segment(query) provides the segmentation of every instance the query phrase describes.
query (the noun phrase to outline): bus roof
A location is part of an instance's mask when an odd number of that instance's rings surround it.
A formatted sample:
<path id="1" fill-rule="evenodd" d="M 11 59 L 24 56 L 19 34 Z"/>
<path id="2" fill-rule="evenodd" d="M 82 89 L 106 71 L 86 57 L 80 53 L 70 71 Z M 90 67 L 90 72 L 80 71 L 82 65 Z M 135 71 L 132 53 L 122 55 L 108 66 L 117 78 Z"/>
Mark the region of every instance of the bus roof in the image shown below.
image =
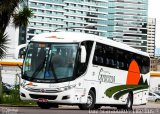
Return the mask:
<path id="1" fill-rule="evenodd" d="M 31 40 L 31 41 L 40 42 L 53 42 L 62 43 L 66 42 L 71 43 L 80 42 L 88 40 L 94 41 L 105 44 L 115 47 L 125 50 L 136 53 L 141 55 L 148 56 L 149 58 L 149 54 L 145 52 L 139 50 L 131 47 L 125 44 L 118 42 L 108 39 L 105 37 L 95 35 L 91 34 L 84 33 L 72 32 L 52 32 L 48 33 L 44 33 L 34 36 Z"/>

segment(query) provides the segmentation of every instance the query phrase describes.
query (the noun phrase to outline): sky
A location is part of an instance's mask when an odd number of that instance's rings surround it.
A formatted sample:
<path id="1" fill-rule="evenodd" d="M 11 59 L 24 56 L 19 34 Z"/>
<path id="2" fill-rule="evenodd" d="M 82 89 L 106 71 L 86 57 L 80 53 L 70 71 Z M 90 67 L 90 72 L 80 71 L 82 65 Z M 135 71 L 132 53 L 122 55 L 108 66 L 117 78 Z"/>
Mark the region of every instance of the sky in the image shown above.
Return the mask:
<path id="1" fill-rule="evenodd" d="M 148 0 L 148 17 L 151 18 L 156 18 L 156 40 L 155 45 L 156 43 L 156 48 L 160 48 L 160 0 Z"/>

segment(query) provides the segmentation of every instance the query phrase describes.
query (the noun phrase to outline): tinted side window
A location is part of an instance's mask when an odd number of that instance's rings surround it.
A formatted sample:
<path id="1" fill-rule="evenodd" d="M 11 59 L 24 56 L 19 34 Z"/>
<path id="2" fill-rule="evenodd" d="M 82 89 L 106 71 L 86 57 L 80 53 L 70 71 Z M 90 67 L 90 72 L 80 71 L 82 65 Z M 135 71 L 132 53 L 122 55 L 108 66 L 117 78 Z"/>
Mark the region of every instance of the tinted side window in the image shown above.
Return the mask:
<path id="1" fill-rule="evenodd" d="M 128 68 L 130 60 L 130 55 L 129 57 L 130 53 L 124 50 L 118 49 L 116 51 L 117 56 L 117 60 L 118 64 L 117 63 L 117 68 L 124 70 L 128 70 Z"/>
<path id="2" fill-rule="evenodd" d="M 84 72 L 85 74 L 85 72 L 87 68 L 90 56 L 93 44 L 93 41 L 85 41 L 80 44 L 86 47 L 86 51 L 87 55 L 86 58 L 86 62 L 84 63 L 80 63 L 80 62 L 79 60 L 77 64 L 76 67 L 77 65 L 76 71 L 75 71 L 78 76 L 82 75 Z M 79 54 L 77 55 L 79 55 L 77 59 L 81 60 L 80 59 L 80 51 L 79 49 Z"/>
<path id="3" fill-rule="evenodd" d="M 137 64 L 138 63 L 140 70 L 141 73 L 143 74 L 149 72 L 150 65 L 150 61 L 149 58 L 141 55 L 135 54 L 135 53 L 120 49 L 119 49 L 115 47 L 109 46 L 104 44 L 98 43 L 96 43 L 95 51 L 93 59 L 93 64 L 98 65 L 114 68 L 120 69 L 123 70 L 128 70 L 130 64 L 132 60 L 136 60 Z"/>
<path id="4" fill-rule="evenodd" d="M 104 49 L 103 51 L 103 45 L 98 43 L 97 42 L 95 49 L 95 51 L 93 59 L 93 64 L 99 65 L 103 65 L 104 63 L 104 54 L 103 56 L 104 52 L 103 53 Z"/>
<path id="5" fill-rule="evenodd" d="M 137 54 L 134 54 L 133 59 L 137 61 L 135 62 L 137 62 L 140 69 L 140 73 L 145 74 L 149 72 L 150 68 L 150 58 L 148 57 Z"/>
<path id="6" fill-rule="evenodd" d="M 143 57 L 142 59 L 141 72 L 142 74 L 146 74 L 147 73 L 150 71 L 150 58 L 148 57 Z"/>
<path id="7" fill-rule="evenodd" d="M 129 52 L 119 49 L 115 47 L 110 46 L 99 43 L 97 43 L 95 49 L 95 51 L 93 59 L 93 64 L 98 65 L 109 67 L 114 68 L 125 70 L 128 70 L 128 65 L 130 61 L 130 59 L 131 57 Z"/>

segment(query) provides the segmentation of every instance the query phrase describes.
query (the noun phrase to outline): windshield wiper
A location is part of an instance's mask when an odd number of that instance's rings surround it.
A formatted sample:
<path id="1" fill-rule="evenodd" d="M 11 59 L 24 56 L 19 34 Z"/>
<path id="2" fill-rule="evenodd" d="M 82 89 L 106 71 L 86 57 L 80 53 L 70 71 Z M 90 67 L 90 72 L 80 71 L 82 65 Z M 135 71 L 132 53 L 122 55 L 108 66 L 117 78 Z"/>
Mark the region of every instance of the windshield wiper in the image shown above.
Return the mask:
<path id="1" fill-rule="evenodd" d="M 58 82 L 57 77 L 55 72 L 54 66 L 51 64 L 51 58 L 49 63 L 50 63 L 49 66 L 51 66 L 51 71 L 52 71 L 55 81 Z M 51 57 L 52 58 L 52 57 Z"/>
<path id="2" fill-rule="evenodd" d="M 33 80 L 41 70 L 43 67 L 45 63 L 46 58 L 46 56 L 40 64 L 32 75 L 31 78 L 31 80 Z"/>

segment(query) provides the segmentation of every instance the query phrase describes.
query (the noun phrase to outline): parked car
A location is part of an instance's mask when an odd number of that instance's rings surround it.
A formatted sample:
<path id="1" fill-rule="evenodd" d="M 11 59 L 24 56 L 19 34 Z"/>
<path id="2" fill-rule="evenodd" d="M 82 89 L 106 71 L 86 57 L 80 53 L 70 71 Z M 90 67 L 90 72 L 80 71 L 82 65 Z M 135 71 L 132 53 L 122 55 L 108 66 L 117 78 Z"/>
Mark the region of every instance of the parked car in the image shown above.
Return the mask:
<path id="1" fill-rule="evenodd" d="M 160 93 L 153 92 L 149 92 L 148 100 L 151 101 L 157 102 L 160 101 Z"/>
<path id="2" fill-rule="evenodd" d="M 13 86 L 9 84 L 5 83 L 2 82 L 3 92 L 7 93 L 5 94 L 10 94 L 10 93 L 13 88 Z"/>

